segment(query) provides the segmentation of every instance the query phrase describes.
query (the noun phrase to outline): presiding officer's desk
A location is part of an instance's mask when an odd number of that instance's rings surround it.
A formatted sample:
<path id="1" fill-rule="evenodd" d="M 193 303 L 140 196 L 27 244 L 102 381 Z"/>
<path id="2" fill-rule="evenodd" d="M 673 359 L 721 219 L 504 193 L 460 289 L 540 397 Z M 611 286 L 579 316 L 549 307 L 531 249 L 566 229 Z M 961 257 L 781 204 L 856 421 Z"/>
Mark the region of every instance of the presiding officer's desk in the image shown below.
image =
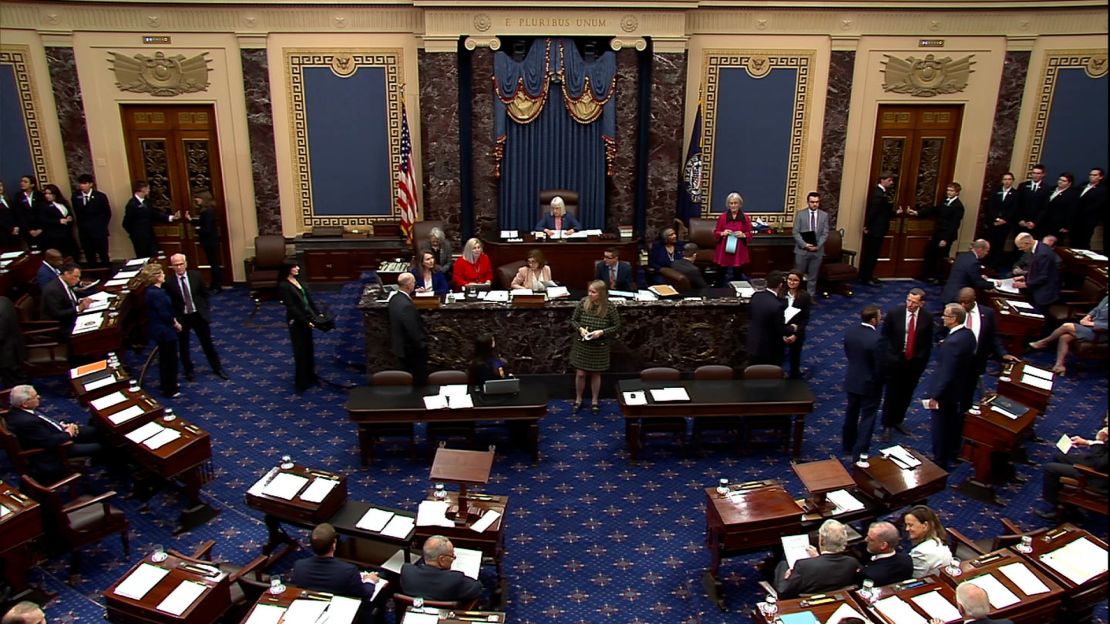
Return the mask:
<path id="1" fill-rule="evenodd" d="M 584 239 L 531 241 L 532 237 L 529 232 L 523 242 L 483 241 L 484 251 L 489 257 L 492 268 L 496 271 L 499 266 L 525 260 L 532 249 L 540 249 L 552 271 L 552 279 L 573 289 L 584 289 L 595 276 L 595 263 L 602 260 L 606 249 L 613 247 L 618 250 L 620 260 L 629 262 L 634 272 L 638 263 L 639 241 L 606 240 L 595 237 Z M 498 287 L 494 274 L 494 288 Z"/>

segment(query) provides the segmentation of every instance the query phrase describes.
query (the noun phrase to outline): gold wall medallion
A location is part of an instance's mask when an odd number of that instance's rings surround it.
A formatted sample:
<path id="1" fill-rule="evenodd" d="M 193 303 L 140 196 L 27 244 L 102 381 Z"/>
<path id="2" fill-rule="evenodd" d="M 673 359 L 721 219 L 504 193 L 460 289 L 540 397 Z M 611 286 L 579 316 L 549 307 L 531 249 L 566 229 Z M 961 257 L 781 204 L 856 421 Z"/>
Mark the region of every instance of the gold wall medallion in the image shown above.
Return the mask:
<path id="1" fill-rule="evenodd" d="M 1100 78 L 1107 74 L 1108 67 L 1107 64 L 1107 56 L 1104 54 L 1091 56 L 1088 60 L 1084 68 L 1086 73 L 1089 78 L 1096 79 Z"/>
<path id="2" fill-rule="evenodd" d="M 122 91 L 145 93 L 160 97 L 170 97 L 193 92 L 206 91 L 209 85 L 208 72 L 212 71 L 208 66 L 207 51 L 189 59 L 182 55 L 167 56 L 164 52 L 158 51 L 151 57 L 140 53 L 130 57 L 114 52 L 109 52 L 111 68 L 116 78 L 116 85 Z"/>
<path id="3" fill-rule="evenodd" d="M 354 60 L 350 54 L 337 54 L 332 57 L 328 66 L 336 76 L 342 78 L 347 78 L 353 75 L 358 68 L 358 64 Z"/>
<path id="4" fill-rule="evenodd" d="M 910 56 L 903 59 L 885 54 L 883 91 L 913 95 L 917 97 L 932 97 L 937 95 L 963 92 L 967 87 L 974 62 L 971 55 L 958 60 L 952 60 L 950 56 L 938 59 L 932 54 L 928 54 L 923 58 Z"/>

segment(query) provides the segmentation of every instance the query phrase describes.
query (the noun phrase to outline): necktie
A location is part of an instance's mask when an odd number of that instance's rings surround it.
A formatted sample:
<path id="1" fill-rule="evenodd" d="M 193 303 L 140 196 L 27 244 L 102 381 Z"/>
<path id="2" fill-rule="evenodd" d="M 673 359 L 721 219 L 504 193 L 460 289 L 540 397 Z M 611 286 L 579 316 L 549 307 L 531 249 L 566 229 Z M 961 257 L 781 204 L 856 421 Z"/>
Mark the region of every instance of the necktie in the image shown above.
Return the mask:
<path id="1" fill-rule="evenodd" d="M 188 314 L 195 312 L 193 301 L 188 285 L 186 275 L 182 275 L 180 278 L 180 286 L 184 302 L 185 312 Z"/>
<path id="2" fill-rule="evenodd" d="M 972 319 L 973 315 L 970 311 L 966 317 L 965 326 L 969 329 L 973 329 L 973 323 Z"/>
<path id="3" fill-rule="evenodd" d="M 83 195 L 83 204 L 87 206 L 91 198 L 91 195 Z"/>
<path id="4" fill-rule="evenodd" d="M 616 284 L 616 267 L 610 267 L 610 288 L 615 290 Z"/>
<path id="5" fill-rule="evenodd" d="M 1034 192 L 1038 190 L 1039 184 L 1037 183 L 1033 183 L 1032 185 L 1032 189 Z"/>
<path id="6" fill-rule="evenodd" d="M 58 422 L 42 413 L 35 411 L 34 415 L 51 425 L 60 431 L 65 431 L 64 427 Z"/>
<path id="7" fill-rule="evenodd" d="M 911 313 L 908 324 L 904 356 L 906 360 L 911 360 L 914 355 L 915 338 L 916 328 L 916 313 Z"/>
<path id="8" fill-rule="evenodd" d="M 811 210 L 811 230 L 816 234 L 817 224 L 817 213 Z"/>

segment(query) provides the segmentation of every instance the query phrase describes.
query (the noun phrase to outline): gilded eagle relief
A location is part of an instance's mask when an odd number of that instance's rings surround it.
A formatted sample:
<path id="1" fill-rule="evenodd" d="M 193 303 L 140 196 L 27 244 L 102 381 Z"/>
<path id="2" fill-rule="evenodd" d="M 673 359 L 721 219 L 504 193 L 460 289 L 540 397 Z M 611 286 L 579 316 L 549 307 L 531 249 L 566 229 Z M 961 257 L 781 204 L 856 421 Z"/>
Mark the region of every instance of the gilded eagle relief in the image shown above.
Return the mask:
<path id="1" fill-rule="evenodd" d="M 116 85 L 122 91 L 145 93 L 161 97 L 168 97 L 206 90 L 209 85 L 208 74 L 211 70 L 208 66 L 207 51 L 188 59 L 183 55 L 166 56 L 163 52 L 159 51 L 152 57 L 140 53 L 130 57 L 114 52 L 110 52 L 110 62 L 117 81 Z"/>
<path id="2" fill-rule="evenodd" d="M 919 97 L 931 97 L 942 94 L 961 93 L 967 86 L 974 62 L 971 55 L 957 60 L 947 57 L 938 59 L 931 53 L 922 58 L 911 56 L 904 59 L 885 54 L 883 91 L 907 94 Z"/>

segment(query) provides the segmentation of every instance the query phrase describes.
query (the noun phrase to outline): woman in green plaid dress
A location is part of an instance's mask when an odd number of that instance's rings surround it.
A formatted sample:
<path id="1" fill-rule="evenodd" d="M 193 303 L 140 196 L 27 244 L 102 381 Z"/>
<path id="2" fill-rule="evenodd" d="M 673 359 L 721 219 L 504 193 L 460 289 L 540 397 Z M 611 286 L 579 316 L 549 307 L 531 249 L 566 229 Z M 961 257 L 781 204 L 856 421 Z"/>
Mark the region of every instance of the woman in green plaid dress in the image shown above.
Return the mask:
<path id="1" fill-rule="evenodd" d="M 576 412 L 581 409 L 582 397 L 585 388 L 587 374 L 590 378 L 592 401 L 591 411 L 596 415 L 600 410 L 598 397 L 601 385 L 601 372 L 608 370 L 610 363 L 610 339 L 621 329 L 621 321 L 615 306 L 611 305 L 608 300 L 608 288 L 602 280 L 595 280 L 589 283 L 587 296 L 579 301 L 570 321 L 578 335 L 572 342 L 570 353 L 570 363 L 576 370 L 575 386 L 576 390 L 576 399 L 573 407 Z"/>

